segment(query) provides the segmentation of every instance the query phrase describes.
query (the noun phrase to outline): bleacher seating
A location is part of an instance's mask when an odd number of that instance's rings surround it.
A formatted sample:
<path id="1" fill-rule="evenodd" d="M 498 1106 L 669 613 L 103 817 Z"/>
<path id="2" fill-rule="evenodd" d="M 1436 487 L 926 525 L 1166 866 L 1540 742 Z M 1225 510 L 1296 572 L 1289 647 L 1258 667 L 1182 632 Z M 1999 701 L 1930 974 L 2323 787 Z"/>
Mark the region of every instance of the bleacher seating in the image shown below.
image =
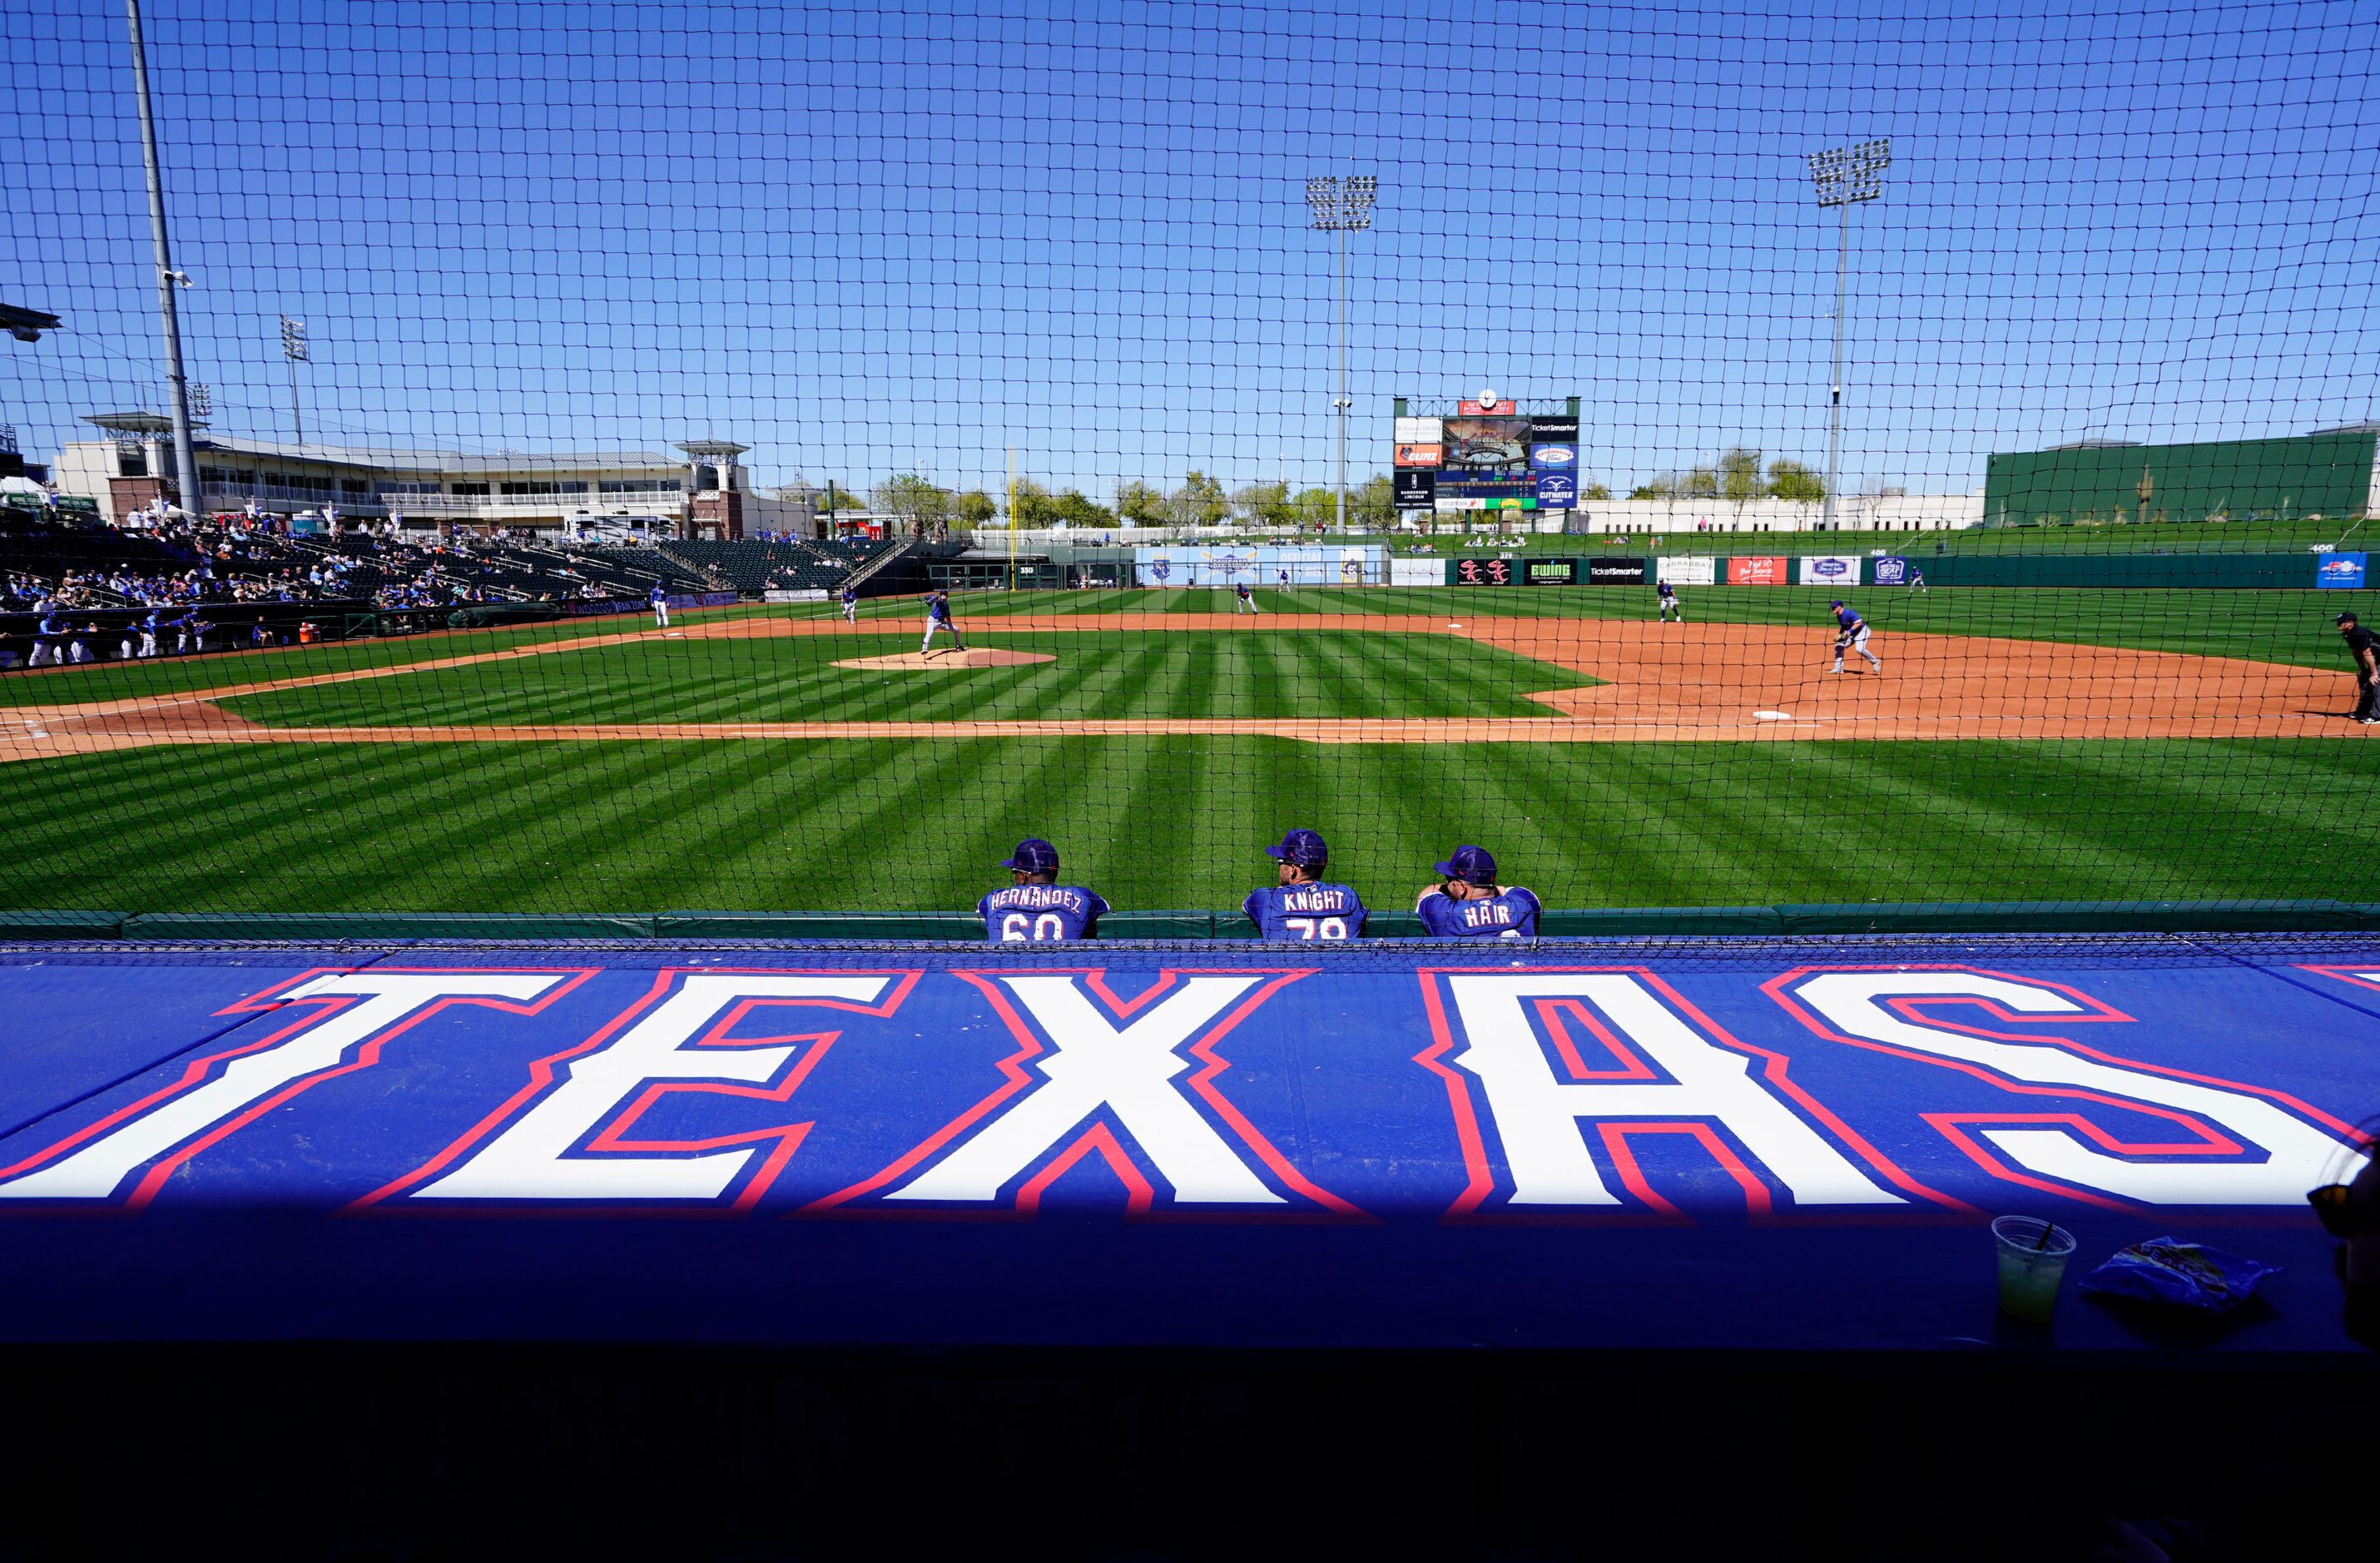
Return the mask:
<path id="1" fill-rule="evenodd" d="M 590 545 L 507 539 L 443 538 L 350 530 L 332 536 L 289 534 L 239 523 L 176 519 L 163 534 L 54 519 L 18 510 L 0 511 L 0 566 L 28 590 L 44 595 L 72 577 L 72 600 L 96 606 L 163 601 L 371 600 L 387 608 L 425 608 L 445 603 L 557 602 L 595 598 L 641 601 L 657 584 L 674 594 L 731 589 L 755 598 L 772 589 L 834 590 L 856 571 L 900 544 L 898 539 L 749 539 Z"/>
<path id="2" fill-rule="evenodd" d="M 827 545 L 793 539 L 670 541 L 660 545 L 662 551 L 690 567 L 710 575 L 739 592 L 758 594 L 770 589 L 832 589 L 851 573 L 851 561 Z"/>

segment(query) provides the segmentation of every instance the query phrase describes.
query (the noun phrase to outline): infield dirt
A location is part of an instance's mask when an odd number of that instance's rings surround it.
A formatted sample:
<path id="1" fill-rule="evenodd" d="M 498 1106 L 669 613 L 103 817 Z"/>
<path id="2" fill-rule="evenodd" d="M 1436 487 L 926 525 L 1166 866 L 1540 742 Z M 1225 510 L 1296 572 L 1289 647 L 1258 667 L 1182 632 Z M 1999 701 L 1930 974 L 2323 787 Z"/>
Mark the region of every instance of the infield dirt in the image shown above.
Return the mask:
<path id="1" fill-rule="evenodd" d="M 1830 672 L 1832 632 L 1825 628 L 1481 617 L 1277 614 L 1234 623 L 1232 633 L 1282 636 L 1314 629 L 1457 636 L 1595 677 L 1600 685 L 1531 696 L 1548 709 L 1545 717 L 1390 719 L 1147 719 L 973 721 L 580 723 L 561 725 L 268 727 L 223 709 L 217 700 L 656 640 L 881 636 L 883 625 L 752 618 L 604 636 L 133 699 L 15 709 L 0 737 L 0 763 L 170 744 L 301 744 L 1038 737 L 1056 735 L 1260 735 L 1322 744 L 1415 744 L 1998 739 L 2053 740 L 2344 736 L 2367 732 L 2343 720 L 2351 694 L 2345 673 L 2239 659 L 1969 636 L 1879 633 L 1871 643 L 1885 671 Z M 1217 616 L 1203 614 L 1014 615 L 983 623 L 977 634 L 1014 637 L 1104 632 L 1218 631 Z M 925 670 L 1054 660 L 1050 654 L 1006 646 L 969 648 L 964 665 L 942 655 L 855 659 L 838 665 Z"/>

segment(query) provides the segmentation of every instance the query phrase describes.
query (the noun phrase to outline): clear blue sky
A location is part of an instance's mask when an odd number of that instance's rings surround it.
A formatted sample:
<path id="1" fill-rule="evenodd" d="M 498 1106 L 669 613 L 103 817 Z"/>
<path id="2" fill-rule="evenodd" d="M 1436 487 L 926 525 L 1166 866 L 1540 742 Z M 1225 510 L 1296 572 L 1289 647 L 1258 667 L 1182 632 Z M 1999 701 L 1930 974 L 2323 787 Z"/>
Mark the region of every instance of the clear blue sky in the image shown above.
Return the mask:
<path id="1" fill-rule="evenodd" d="M 302 389 L 316 438 L 492 446 L 658 445 L 699 433 L 749 442 L 759 476 L 868 482 L 899 468 L 996 488 L 1011 443 L 1025 472 L 1106 497 L 1117 478 L 1328 479 L 1331 260 L 1302 202 L 1309 174 L 1368 171 L 1383 182 L 1378 226 L 1353 245 L 1353 473 L 1384 467 L 1392 395 L 1438 404 L 1485 384 L 1521 397 L 1584 396 L 1585 471 L 1619 487 L 1736 442 L 1822 464 L 1836 230 L 1813 202 L 1802 154 L 1850 139 L 1892 138 L 1887 197 L 1854 215 L 1844 488 L 1870 479 L 1937 493 L 1978 487 L 1985 453 L 2089 436 L 2160 440 L 2289 432 L 2380 415 L 2380 115 L 2370 111 L 2380 6 L 1755 3 L 1705 10 L 1498 4 L 760 6 L 146 0 L 195 378 L 213 383 L 222 433 L 288 437 L 277 316 L 304 317 L 316 346 Z M 0 340 L 0 418 L 45 456 L 96 406 L 162 406 L 145 209 L 119 0 L 6 0 L 12 55 L 0 119 L 17 149 L 0 297 L 65 315 L 71 329 L 30 346 Z"/>

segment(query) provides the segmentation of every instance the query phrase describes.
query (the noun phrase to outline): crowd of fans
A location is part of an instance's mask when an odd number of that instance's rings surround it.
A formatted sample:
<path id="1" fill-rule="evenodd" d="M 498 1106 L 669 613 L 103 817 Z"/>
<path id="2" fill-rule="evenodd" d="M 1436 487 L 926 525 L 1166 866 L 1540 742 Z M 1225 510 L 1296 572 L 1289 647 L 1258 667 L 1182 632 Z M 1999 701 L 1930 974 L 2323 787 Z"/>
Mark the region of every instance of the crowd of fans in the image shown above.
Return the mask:
<path id="1" fill-rule="evenodd" d="M 158 655 L 298 638 L 304 613 L 270 611 L 277 605 L 357 604 L 386 612 L 431 611 L 480 605 L 646 600 L 650 593 L 756 588 L 741 577 L 759 565 L 770 587 L 828 584 L 889 544 L 865 539 L 826 544 L 775 539 L 746 555 L 738 545 L 627 542 L 575 549 L 508 535 L 426 535 L 388 522 L 316 517 L 317 531 L 294 534 L 284 520 L 257 514 L 197 516 L 158 507 L 125 517 L 125 524 L 91 525 L 60 517 L 54 508 L 39 515 L 0 515 L 0 612 L 39 615 L 42 663 Z"/>

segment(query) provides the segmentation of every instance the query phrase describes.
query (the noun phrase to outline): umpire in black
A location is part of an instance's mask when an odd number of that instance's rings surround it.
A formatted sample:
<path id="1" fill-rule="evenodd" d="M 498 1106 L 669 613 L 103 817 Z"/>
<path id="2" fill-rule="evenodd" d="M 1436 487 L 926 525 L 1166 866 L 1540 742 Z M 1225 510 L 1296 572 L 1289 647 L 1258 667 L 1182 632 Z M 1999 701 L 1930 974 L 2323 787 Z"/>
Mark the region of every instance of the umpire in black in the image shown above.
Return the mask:
<path id="1" fill-rule="evenodd" d="M 2358 697 L 2351 718 L 2362 725 L 2380 724 L 2380 713 L 2375 713 L 2375 697 L 2380 697 L 2380 635 L 2362 626 L 2355 612 L 2350 612 L 2338 613 L 2335 621 L 2354 660 Z"/>

